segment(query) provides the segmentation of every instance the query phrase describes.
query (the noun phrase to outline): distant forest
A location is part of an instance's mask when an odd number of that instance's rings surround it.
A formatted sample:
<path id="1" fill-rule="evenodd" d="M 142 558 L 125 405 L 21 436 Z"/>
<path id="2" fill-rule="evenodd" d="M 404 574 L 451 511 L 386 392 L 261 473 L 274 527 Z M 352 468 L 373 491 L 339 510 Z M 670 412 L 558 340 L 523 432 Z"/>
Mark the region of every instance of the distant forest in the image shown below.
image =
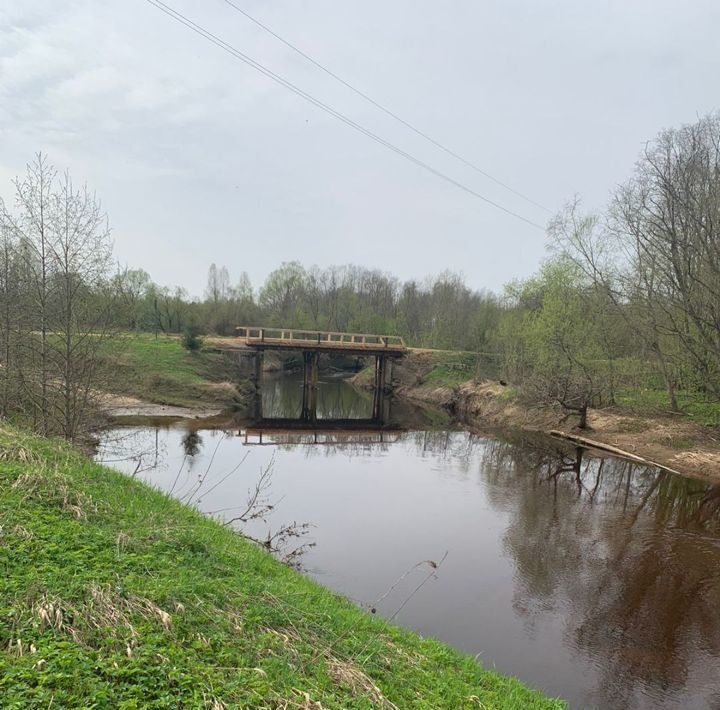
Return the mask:
<path id="1" fill-rule="evenodd" d="M 142 271 L 127 271 L 117 277 L 114 285 L 118 298 L 114 325 L 126 329 L 178 333 L 190 325 L 207 334 L 232 335 L 238 325 L 261 325 L 349 332 L 403 335 L 410 344 L 423 347 L 475 350 L 488 344 L 487 339 L 496 328 L 499 315 L 503 309 L 502 299 L 491 293 L 474 291 L 467 287 L 462 276 L 448 272 L 421 282 L 414 281 L 402 282 L 390 274 L 353 265 L 307 268 L 297 262 L 285 262 L 271 273 L 257 291 L 253 290 L 247 274 L 243 272 L 234 286 L 227 267 L 211 264 L 203 300 L 189 300 L 183 289 L 163 289 L 152 283 L 149 275 Z"/>
<path id="2" fill-rule="evenodd" d="M 578 199 L 571 202 L 548 225 L 549 256 L 533 278 L 509 283 L 501 294 L 472 290 L 460 275 L 446 272 L 424 280 L 403 282 L 389 274 L 352 265 L 324 268 L 284 262 L 255 290 L 239 264 L 233 279 L 227 266 L 210 265 L 204 299 L 192 300 L 182 288 L 158 287 L 142 269 L 114 269 L 106 218 L 93 194 L 73 186 L 69 176 L 59 176 L 40 154 L 14 186 L 14 201 L 0 204 L 0 403 L 4 415 L 21 408 L 41 430 L 60 430 L 70 437 L 80 424 L 82 404 L 90 396 L 99 344 L 120 330 L 169 334 L 187 331 L 232 335 L 239 324 L 403 335 L 411 346 L 473 351 L 495 359 L 507 379 L 534 401 L 557 402 L 584 417 L 588 406 L 611 403 L 627 389 L 662 391 L 668 410 L 679 411 L 687 396 L 720 402 L 720 115 L 710 115 L 693 124 L 662 132 L 640 155 L 633 175 L 616 189 L 603 213 L 585 214 Z"/>

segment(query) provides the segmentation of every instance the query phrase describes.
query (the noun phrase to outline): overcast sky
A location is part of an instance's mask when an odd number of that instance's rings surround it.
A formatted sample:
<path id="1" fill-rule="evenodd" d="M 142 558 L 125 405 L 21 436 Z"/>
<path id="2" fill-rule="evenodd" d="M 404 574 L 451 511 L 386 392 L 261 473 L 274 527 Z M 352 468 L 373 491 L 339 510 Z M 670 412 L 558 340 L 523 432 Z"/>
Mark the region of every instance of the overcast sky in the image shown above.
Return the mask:
<path id="1" fill-rule="evenodd" d="M 448 269 L 462 272 L 472 287 L 498 289 L 510 279 L 531 274 L 545 255 L 543 232 L 450 185 L 344 125 L 202 39 L 143 0 L 2 0 L 0 7 L 0 196 L 11 197 L 10 181 L 39 150 L 97 191 L 109 215 L 119 261 L 146 269 L 156 281 L 201 294 L 210 262 L 227 265 L 233 280 L 245 269 L 256 287 L 281 261 L 298 260 L 307 265 L 356 263 L 393 272 L 402 278 L 422 277 Z M 305 2 L 233 1 L 355 86 L 498 179 L 554 211 L 578 192 L 588 208 L 602 207 L 614 186 L 628 177 L 643 143 L 661 130 L 720 108 L 720 3 L 715 0 L 524 1 L 312 0 Z M 344 114 L 483 195 L 543 225 L 550 216 L 428 144 L 273 39 L 222 0 L 166 0 L 169 5 Z"/>

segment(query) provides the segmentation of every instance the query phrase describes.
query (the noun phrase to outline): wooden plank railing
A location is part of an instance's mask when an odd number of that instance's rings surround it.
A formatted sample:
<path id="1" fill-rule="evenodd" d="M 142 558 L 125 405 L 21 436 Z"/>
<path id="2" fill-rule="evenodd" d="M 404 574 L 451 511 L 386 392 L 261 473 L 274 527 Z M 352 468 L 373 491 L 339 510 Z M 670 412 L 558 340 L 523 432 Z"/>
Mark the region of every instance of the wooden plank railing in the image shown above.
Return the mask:
<path id="1" fill-rule="evenodd" d="M 307 330 L 242 326 L 236 329 L 237 336 L 245 339 L 248 344 L 257 344 L 262 343 L 283 345 L 314 346 L 328 346 L 340 349 L 344 346 L 350 349 L 371 349 L 406 350 L 403 338 L 399 336 Z"/>

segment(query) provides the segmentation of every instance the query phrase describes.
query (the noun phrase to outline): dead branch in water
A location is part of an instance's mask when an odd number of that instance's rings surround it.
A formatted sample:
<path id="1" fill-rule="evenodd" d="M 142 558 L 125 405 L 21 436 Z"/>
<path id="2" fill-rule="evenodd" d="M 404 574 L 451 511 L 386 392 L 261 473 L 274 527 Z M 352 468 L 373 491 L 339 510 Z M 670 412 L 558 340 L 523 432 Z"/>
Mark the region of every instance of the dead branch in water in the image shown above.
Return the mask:
<path id="1" fill-rule="evenodd" d="M 267 536 L 263 539 L 254 537 L 242 529 L 235 531 L 246 539 L 262 547 L 288 565 L 298 567 L 300 559 L 305 552 L 315 546 L 315 542 L 304 542 L 292 548 L 293 541 L 301 539 L 309 533 L 311 527 L 311 523 L 299 523 L 294 520 L 291 524 L 283 524 L 278 530 L 268 530 Z M 247 524 L 253 521 L 265 521 L 275 508 L 276 504 L 271 502 L 269 494 L 274 463 L 274 455 L 261 473 L 253 488 L 249 492 L 245 508 L 242 513 L 224 522 L 225 526 L 229 527 L 239 523 Z"/>

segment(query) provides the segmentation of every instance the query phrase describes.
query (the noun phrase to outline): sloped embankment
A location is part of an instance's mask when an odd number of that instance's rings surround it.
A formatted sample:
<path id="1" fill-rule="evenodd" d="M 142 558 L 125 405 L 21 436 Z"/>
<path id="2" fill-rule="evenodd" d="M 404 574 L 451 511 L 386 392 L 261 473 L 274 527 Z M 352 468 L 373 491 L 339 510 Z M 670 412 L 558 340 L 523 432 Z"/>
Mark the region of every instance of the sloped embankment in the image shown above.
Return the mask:
<path id="1" fill-rule="evenodd" d="M 224 526 L 129 477 L 92 463 L 60 442 L 38 439 L 4 425 L 0 427 L 0 695 L 4 710 L 47 707 L 206 708 L 558 708 L 564 705 L 523 687 L 518 681 L 482 669 L 477 663 L 442 644 L 388 625 L 280 563 Z"/>
<path id="2" fill-rule="evenodd" d="M 152 404 L 199 409 L 217 409 L 229 407 L 243 399 L 237 387 L 239 379 L 232 360 L 207 347 L 192 353 L 183 348 L 179 336 L 156 336 L 142 333 L 122 334 L 103 344 L 97 386 L 107 393 L 106 400 L 107 407 L 135 407 Z"/>

